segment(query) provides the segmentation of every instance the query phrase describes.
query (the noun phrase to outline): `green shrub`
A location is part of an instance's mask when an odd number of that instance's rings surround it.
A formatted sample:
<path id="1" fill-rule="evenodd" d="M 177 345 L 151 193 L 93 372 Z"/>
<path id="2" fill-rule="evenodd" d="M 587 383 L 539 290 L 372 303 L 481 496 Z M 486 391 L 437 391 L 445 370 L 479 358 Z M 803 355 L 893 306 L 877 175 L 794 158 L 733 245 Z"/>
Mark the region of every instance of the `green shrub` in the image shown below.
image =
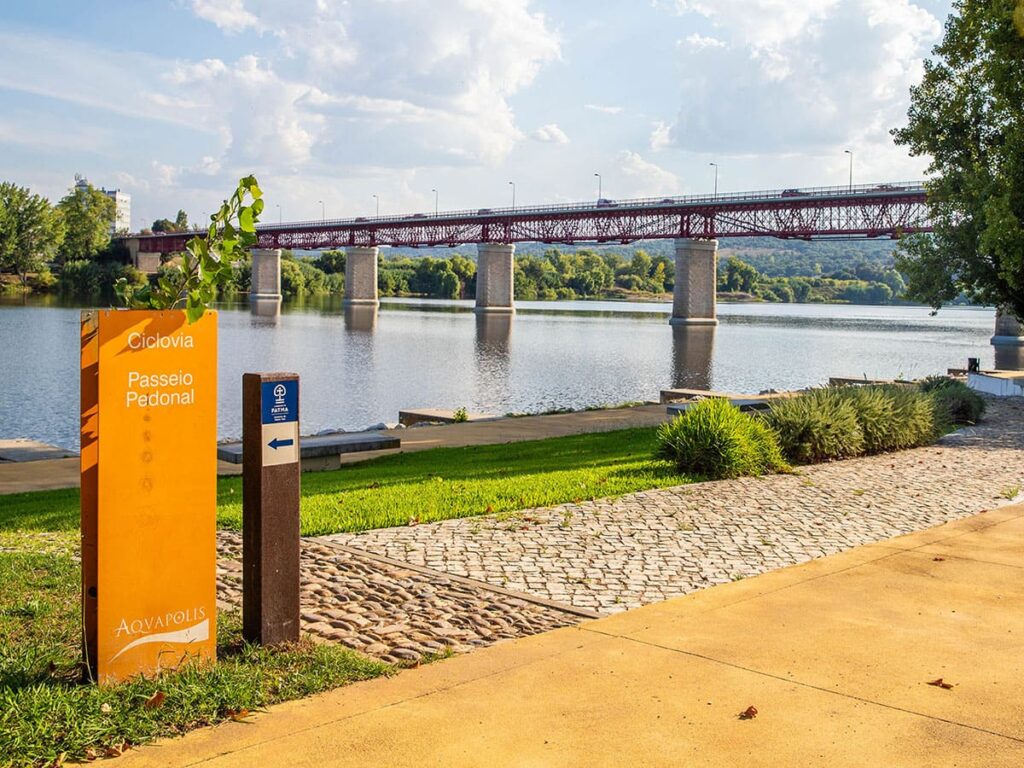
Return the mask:
<path id="1" fill-rule="evenodd" d="M 922 391 L 929 392 L 944 409 L 953 425 L 962 425 L 975 424 L 985 412 L 986 406 L 985 400 L 977 393 L 960 380 L 942 376 L 927 377 L 919 384 Z"/>
<path id="2" fill-rule="evenodd" d="M 296 261 L 282 258 L 281 263 L 281 290 L 283 295 L 290 296 L 302 295 L 306 290 L 306 277 L 301 268 Z"/>
<path id="3" fill-rule="evenodd" d="M 762 418 L 777 434 L 782 451 L 788 460 L 797 463 L 810 463 L 845 458 L 860 455 L 864 450 L 865 440 L 854 405 L 844 393 L 837 389 L 818 389 L 795 397 L 776 400 Z"/>
<path id="4" fill-rule="evenodd" d="M 953 429 L 948 414 L 933 394 L 924 392 L 918 387 L 901 387 L 895 386 L 891 388 L 897 412 L 898 422 L 903 432 L 901 448 L 919 447 L 932 444 L 941 436 Z"/>
<path id="5" fill-rule="evenodd" d="M 761 421 L 745 414 L 726 400 L 717 398 L 701 401 L 659 428 L 657 456 L 672 462 L 680 473 L 692 474 L 714 479 L 763 474 L 787 469 L 775 436 Z"/>
<path id="6" fill-rule="evenodd" d="M 113 291 L 114 283 L 124 276 L 130 285 L 139 286 L 147 284 L 147 277 L 133 266 L 112 262 L 101 262 L 85 260 L 69 260 L 62 266 L 59 281 L 59 288 L 66 293 L 88 298 Z"/>
<path id="7" fill-rule="evenodd" d="M 895 400 L 889 387 L 877 386 L 849 386 L 834 391 L 845 397 L 853 408 L 863 439 L 862 451 L 866 453 L 878 453 L 906 447 Z"/>

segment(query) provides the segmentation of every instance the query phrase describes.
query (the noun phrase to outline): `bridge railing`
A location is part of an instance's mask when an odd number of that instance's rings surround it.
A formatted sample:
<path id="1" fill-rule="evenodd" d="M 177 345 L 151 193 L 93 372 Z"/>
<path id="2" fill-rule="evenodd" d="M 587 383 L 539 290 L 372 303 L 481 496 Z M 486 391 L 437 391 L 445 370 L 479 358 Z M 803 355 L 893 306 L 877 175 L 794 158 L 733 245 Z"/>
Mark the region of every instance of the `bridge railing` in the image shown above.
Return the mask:
<path id="1" fill-rule="evenodd" d="M 538 214 L 567 213 L 662 206 L 669 207 L 684 205 L 818 198 L 831 198 L 862 195 L 924 193 L 924 181 L 873 184 L 764 190 L 739 193 L 726 193 L 684 196 L 673 196 L 594 201 L 593 203 L 574 203 L 475 209 L 340 219 L 322 219 L 263 225 L 258 228 L 262 231 L 270 231 L 299 228 L 362 227 L 395 223 L 409 223 L 414 220 L 440 220 L 472 218 L 499 218 L 513 216 L 528 216 Z"/>

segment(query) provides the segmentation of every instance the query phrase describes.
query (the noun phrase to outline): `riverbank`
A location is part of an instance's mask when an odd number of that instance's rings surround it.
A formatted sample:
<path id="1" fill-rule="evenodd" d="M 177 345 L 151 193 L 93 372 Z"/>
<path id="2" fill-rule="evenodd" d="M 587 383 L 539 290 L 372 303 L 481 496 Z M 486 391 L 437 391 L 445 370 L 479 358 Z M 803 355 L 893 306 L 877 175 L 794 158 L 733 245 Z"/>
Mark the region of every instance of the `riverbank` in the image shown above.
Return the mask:
<path id="1" fill-rule="evenodd" d="M 336 656 L 335 664 L 364 676 L 386 673 L 394 667 L 352 667 L 367 657 L 410 664 L 579 623 L 587 615 L 614 613 L 737 580 L 724 591 L 746 597 L 713 605 L 754 605 L 760 597 L 797 594 L 769 585 L 803 585 L 799 601 L 783 612 L 769 606 L 751 613 L 752 626 L 764 628 L 765 617 L 815 615 L 822 637 L 831 636 L 828 614 L 895 638 L 893 606 L 904 605 L 916 631 L 908 650 L 878 675 L 885 691 L 893 680 L 925 691 L 927 681 L 943 677 L 968 691 L 968 702 L 991 715 L 992 708 L 978 703 L 995 682 L 976 670 L 1006 670 L 1006 663 L 978 665 L 963 647 L 994 647 L 983 627 L 1000 626 L 1003 660 L 1020 651 L 1006 646 L 1005 625 L 996 613 L 982 616 L 965 601 L 967 594 L 986 594 L 987 579 L 999 562 L 1017 562 L 1003 535 L 985 550 L 985 573 L 965 574 L 942 599 L 908 600 L 909 586 L 938 585 L 962 557 L 950 535 L 931 530 L 919 541 L 886 539 L 1007 505 L 1024 484 L 1024 400 L 995 400 L 982 423 L 943 438 L 937 446 L 804 468 L 797 474 L 702 483 L 505 514 L 403 526 L 356 535 L 305 537 L 302 542 L 302 624 L 305 634 L 327 642 L 322 653 L 362 655 Z M 260 690 L 173 676 L 134 688 L 103 691 L 71 685 L 78 636 L 74 517 L 65 517 L 58 532 L 52 520 L 21 520 L 21 531 L 0 531 L 0 561 L 15 586 L 0 596 L 0 643 L 24 668 L 3 693 L 17 704 L 0 710 L 17 715 L 11 726 L 29 726 L 40 740 L 30 743 L 52 750 L 85 732 L 94 742 L 71 741 L 80 757 L 87 747 L 119 753 L 125 740 L 236 718 L 269 701 Z M 489 666 L 495 654 L 522 659 L 535 647 L 557 663 L 543 667 L 541 678 L 555 681 L 615 678 L 614 691 L 622 692 L 621 648 L 611 657 L 588 647 L 582 657 L 568 652 L 556 632 L 521 645 L 507 644 L 455 664 L 475 681 L 500 681 L 507 665 Z M 772 723 L 794 706 L 788 693 L 748 686 L 716 687 L 704 678 L 696 712 L 715 713 L 721 728 L 752 704 Z M 263 667 L 240 667 L 226 646 L 227 669 L 213 668 L 221 680 L 273 680 L 283 674 L 315 691 L 354 679 L 318 673 L 314 658 L 267 657 Z M 218 600 L 229 632 L 240 596 L 239 538 L 235 531 L 218 533 Z M 899 601 L 879 600 L 855 570 L 878 553 L 912 559 L 871 583 L 905 596 Z M 871 542 L 883 542 L 845 555 L 854 562 L 833 568 L 826 560 L 806 567 L 813 578 L 792 580 L 784 570 L 763 588 L 755 575 Z M 637 613 L 628 613 L 594 626 L 649 628 L 673 612 L 672 602 Z M 876 654 L 877 644 L 849 644 L 832 669 L 874 669 L 859 650 Z M 713 640 L 740 637 L 741 653 L 762 653 L 751 632 L 726 622 Z M 1002 511 L 963 521 L 955 531 L 963 535 L 1016 517 Z M 835 599 L 819 578 L 830 573 L 858 575 Z M 510 681 L 517 690 L 531 690 L 532 708 L 559 686 Z M 206 721 L 173 719 L 202 692 Z M 168 765 L 176 759 L 166 748 L 139 751 L 134 759 Z M 398 689 L 408 692 L 424 672 L 399 674 Z M 988 731 L 1006 731 L 1005 707 L 1000 703 Z M 201 741 L 239 732 L 230 728 L 189 737 Z M 287 717 L 270 726 L 277 735 L 295 730 Z M 885 615 L 866 622 L 862 613 L 885 603 Z M 677 622 L 696 627 L 690 614 L 666 625 L 678 640 Z M 801 624 L 794 632 L 769 633 L 788 642 L 807 631 Z M 301 687 L 277 688 L 278 699 L 301 695 Z M 705 613 L 716 592 L 691 599 Z M 299 708 L 322 715 L 325 704 L 315 699 Z M 996 596 L 1005 598 L 1011 578 L 1000 579 Z M 264 764 L 275 753 L 260 736 Z M 656 667 L 660 678 L 690 673 Z M 589 659 L 611 664 L 599 677 Z M 59 627 L 58 657 L 48 633 Z M 164 695 L 153 708 L 144 705 L 159 689 Z M 30 605 L 25 589 L 47 596 Z M 90 724 L 91 731 L 68 729 L 67 723 Z M 988 609 L 1009 604 L 985 598 Z M 406 738 L 422 731 L 401 725 Z M 366 687 L 350 691 L 360 702 Z M 965 717 L 949 710 L 945 721 Z M 53 741 L 59 723 L 64 742 Z M 67 696 L 82 698 L 69 709 Z M 4 727 L 0 734 L 24 732 Z"/>

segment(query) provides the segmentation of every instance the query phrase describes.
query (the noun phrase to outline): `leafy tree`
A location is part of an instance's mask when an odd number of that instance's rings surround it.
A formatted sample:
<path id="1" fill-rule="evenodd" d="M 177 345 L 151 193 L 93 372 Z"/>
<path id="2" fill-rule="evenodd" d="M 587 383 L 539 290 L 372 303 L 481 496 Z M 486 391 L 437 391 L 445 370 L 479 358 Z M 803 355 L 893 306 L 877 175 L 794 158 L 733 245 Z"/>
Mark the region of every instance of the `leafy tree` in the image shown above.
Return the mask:
<path id="1" fill-rule="evenodd" d="M 188 231 L 189 227 L 187 213 L 183 210 L 179 209 L 175 220 L 171 220 L 166 218 L 155 220 L 150 228 L 152 232 L 177 233 Z"/>
<path id="2" fill-rule="evenodd" d="M 64 226 L 59 212 L 44 198 L 12 183 L 0 183 L 0 271 L 11 271 L 17 273 L 24 285 L 27 273 L 39 271 L 47 261 L 53 258 L 64 237 Z"/>
<path id="3" fill-rule="evenodd" d="M 727 261 L 726 265 L 724 286 L 727 291 L 753 293 L 760 276 L 757 270 L 749 264 L 735 257 L 730 257 Z"/>
<path id="4" fill-rule="evenodd" d="M 66 232 L 60 252 L 63 261 L 91 259 L 109 243 L 111 228 L 114 222 L 116 207 L 113 200 L 89 184 L 74 187 L 59 203 L 58 207 L 63 217 Z"/>
<path id="5" fill-rule="evenodd" d="M 908 297 L 938 307 L 964 292 L 983 302 L 1007 307 L 1019 318 L 1024 318 L 1024 38 L 1014 22 L 1024 16 L 1016 0 L 954 0 L 954 12 L 947 21 L 944 38 L 926 64 L 922 83 L 912 89 L 908 125 L 892 132 L 897 144 L 908 147 L 912 155 L 930 155 L 929 206 L 935 234 L 909 236 L 900 243 L 896 265 L 908 276 Z"/>

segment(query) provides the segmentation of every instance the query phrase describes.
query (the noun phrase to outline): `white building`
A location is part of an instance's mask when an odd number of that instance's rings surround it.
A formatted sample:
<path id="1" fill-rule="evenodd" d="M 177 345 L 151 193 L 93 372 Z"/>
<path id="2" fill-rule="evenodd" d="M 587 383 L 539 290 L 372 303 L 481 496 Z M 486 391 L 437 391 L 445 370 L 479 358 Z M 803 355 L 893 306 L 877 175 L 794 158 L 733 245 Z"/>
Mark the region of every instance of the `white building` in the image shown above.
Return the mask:
<path id="1" fill-rule="evenodd" d="M 114 201 L 115 205 L 115 216 L 110 230 L 111 235 L 131 233 L 131 199 L 130 195 L 120 190 L 108 190 L 100 187 L 101 192 Z M 75 189 L 85 188 L 90 184 L 84 176 L 76 174 L 75 179 Z"/>

